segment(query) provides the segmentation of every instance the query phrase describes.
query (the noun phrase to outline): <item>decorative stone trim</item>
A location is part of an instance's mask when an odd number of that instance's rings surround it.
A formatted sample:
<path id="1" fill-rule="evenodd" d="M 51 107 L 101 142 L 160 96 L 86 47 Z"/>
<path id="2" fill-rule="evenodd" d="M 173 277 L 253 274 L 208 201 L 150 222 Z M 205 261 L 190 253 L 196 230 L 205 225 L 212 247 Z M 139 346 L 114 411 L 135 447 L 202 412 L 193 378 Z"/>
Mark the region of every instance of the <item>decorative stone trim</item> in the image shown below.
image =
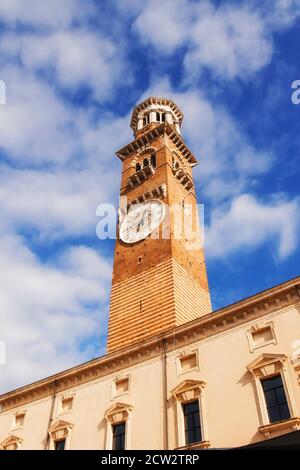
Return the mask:
<path id="1" fill-rule="evenodd" d="M 262 379 L 276 375 L 281 375 L 282 380 L 286 396 L 291 417 L 294 418 L 297 414 L 292 392 L 292 388 L 290 384 L 290 380 L 287 367 L 287 356 L 283 354 L 261 354 L 260 356 L 250 363 L 247 367 L 253 378 L 254 383 L 258 400 L 261 423 L 261 427 L 268 425 L 274 425 L 278 423 L 270 423 L 267 411 L 264 394 L 261 383 L 261 379 Z"/>
<path id="2" fill-rule="evenodd" d="M 123 218 L 127 213 L 131 206 L 135 204 L 141 203 L 149 199 L 160 198 L 165 198 L 167 194 L 167 188 L 166 184 L 162 184 L 155 187 L 149 191 L 147 191 L 137 198 L 131 201 L 127 204 L 122 205 L 119 209 L 119 221 L 123 220 Z"/>
<path id="3" fill-rule="evenodd" d="M 134 152 L 138 152 L 144 149 L 145 147 L 150 145 L 152 141 L 164 135 L 167 135 L 171 141 L 177 148 L 180 152 L 183 157 L 194 167 L 197 163 L 197 159 L 192 153 L 186 145 L 181 136 L 174 130 L 173 126 L 165 122 L 154 127 L 150 129 L 144 133 L 139 137 L 115 153 L 121 159 L 119 160 L 123 161 L 127 158 Z"/>
<path id="4" fill-rule="evenodd" d="M 71 423 L 61 420 L 59 420 L 51 426 L 50 426 L 49 430 L 49 434 L 50 434 L 52 439 L 56 440 L 64 438 L 68 436 L 73 425 Z"/>
<path id="5" fill-rule="evenodd" d="M 300 430 L 300 417 L 296 417 L 281 421 L 274 423 L 269 424 L 259 427 L 259 431 L 264 435 L 265 439 L 270 439 L 272 436 L 272 434 L 282 433 L 283 430 L 285 432 L 283 433 L 290 432 Z"/>
<path id="6" fill-rule="evenodd" d="M 273 322 L 266 322 L 263 320 L 254 324 L 253 324 L 246 334 L 249 345 L 250 352 L 254 352 L 256 349 L 272 344 L 277 344 L 277 342 L 274 330 L 274 326 Z M 255 344 L 255 342 L 254 338 L 256 334 L 262 333 L 266 330 L 270 330 L 270 340 L 265 341 L 261 344 Z"/>
<path id="7" fill-rule="evenodd" d="M 172 170 L 174 175 L 179 181 L 187 191 L 191 192 L 193 190 L 194 186 L 192 177 L 188 174 L 189 173 L 182 168 L 178 168 L 180 169 L 174 169 Z"/>
<path id="8" fill-rule="evenodd" d="M 75 393 L 71 393 L 67 391 L 62 395 L 59 398 L 57 405 L 57 414 L 60 415 L 64 415 L 68 413 L 72 413 L 74 405 L 74 401 Z M 70 409 L 64 409 L 64 405 L 69 401 L 69 403 L 71 403 Z"/>
<path id="9" fill-rule="evenodd" d="M 9 435 L 5 440 L 0 443 L 0 450 L 18 450 L 23 440 L 19 437 L 14 435 Z"/>
<path id="10" fill-rule="evenodd" d="M 72 431 L 73 424 L 69 422 L 67 422 L 63 420 L 58 420 L 50 426 L 48 431 L 50 436 L 50 447 L 49 445 L 50 450 L 54 450 L 55 446 L 55 442 L 61 440 L 65 439 L 66 440 L 65 447 L 66 450 L 69 449 L 70 445 L 71 429 Z"/>
<path id="11" fill-rule="evenodd" d="M 125 421 L 128 419 L 129 415 L 133 408 L 131 405 L 129 405 L 121 403 L 117 403 L 113 405 L 106 411 L 105 416 L 108 421 L 112 424 L 117 424 Z"/>
<path id="12" fill-rule="evenodd" d="M 11 429 L 13 431 L 20 429 L 23 429 L 23 425 L 25 418 L 27 410 L 20 410 L 16 412 L 15 412 L 12 418 Z M 18 423 L 18 420 L 21 419 L 21 423 Z"/>
<path id="13" fill-rule="evenodd" d="M 186 380 L 182 382 L 176 387 L 171 391 L 172 396 L 178 401 L 183 402 L 191 401 L 191 400 L 195 399 L 200 396 L 201 390 L 205 386 L 205 382 L 203 381 L 191 380 Z"/>
<path id="14" fill-rule="evenodd" d="M 138 153 L 137 156 L 136 160 L 140 159 L 138 158 L 144 155 L 152 154 L 156 154 L 157 151 L 158 150 L 153 147 L 149 146 L 145 148 Z"/>
<path id="15" fill-rule="evenodd" d="M 292 361 L 293 366 L 298 378 L 298 383 L 300 387 L 300 355 L 299 355 L 295 357 L 294 357 Z"/>
<path id="16" fill-rule="evenodd" d="M 112 382 L 111 399 L 112 400 L 117 397 L 119 397 L 125 395 L 130 395 L 131 379 L 130 375 L 126 375 L 123 373 L 121 373 L 114 378 Z M 120 384 L 123 382 L 127 382 L 127 389 L 122 390 L 118 392 L 118 384 Z"/>
<path id="17" fill-rule="evenodd" d="M 200 445 L 204 442 L 208 442 L 207 437 L 207 424 L 204 400 L 204 395 L 203 390 L 205 385 L 205 381 L 193 380 L 185 380 L 182 382 L 171 391 L 171 394 L 175 402 L 177 414 L 177 428 L 178 448 L 189 447 L 185 445 L 184 426 L 184 419 L 183 415 L 182 404 L 188 402 L 195 400 L 198 400 L 199 404 L 200 421 L 201 425 L 202 437 L 203 441 L 192 445 Z"/>
<path id="18" fill-rule="evenodd" d="M 247 368 L 254 376 L 259 378 L 263 378 L 280 373 L 287 358 L 287 356 L 283 354 L 262 354 L 248 365 Z"/>
<path id="19" fill-rule="evenodd" d="M 105 416 L 107 420 L 106 445 L 106 450 L 111 450 L 113 441 L 113 434 L 112 429 L 114 425 L 120 424 L 126 422 L 125 435 L 125 448 L 127 451 L 130 447 L 131 420 L 131 412 L 133 408 L 132 405 L 121 403 L 117 403 L 113 405 L 106 411 Z"/>
<path id="20" fill-rule="evenodd" d="M 149 98 L 136 106 L 133 111 L 132 116 L 130 127 L 134 130 L 136 129 L 138 116 L 142 111 L 149 107 L 153 104 L 165 106 L 169 106 L 170 108 L 173 112 L 179 122 L 180 123 L 181 123 L 183 118 L 183 114 L 178 107 L 174 101 L 169 99 L 154 97 L 149 97 Z"/>
<path id="21" fill-rule="evenodd" d="M 199 351 L 198 349 L 195 349 L 191 350 L 185 350 L 180 353 L 176 358 L 176 367 L 177 377 L 178 377 L 189 372 L 195 371 L 199 371 Z M 182 362 L 185 360 L 192 359 L 190 358 L 195 357 L 195 365 L 188 368 L 189 369 L 183 370 L 182 366 Z"/>
<path id="22" fill-rule="evenodd" d="M 133 188 L 142 182 L 149 178 L 154 174 L 155 170 L 151 164 L 150 163 L 137 171 L 132 175 L 128 178 L 128 186 L 132 187 Z"/>
<path id="23" fill-rule="evenodd" d="M 210 441 L 202 441 L 200 442 L 184 446 L 178 447 L 177 446 L 176 450 L 192 450 L 209 448 L 211 445 Z"/>

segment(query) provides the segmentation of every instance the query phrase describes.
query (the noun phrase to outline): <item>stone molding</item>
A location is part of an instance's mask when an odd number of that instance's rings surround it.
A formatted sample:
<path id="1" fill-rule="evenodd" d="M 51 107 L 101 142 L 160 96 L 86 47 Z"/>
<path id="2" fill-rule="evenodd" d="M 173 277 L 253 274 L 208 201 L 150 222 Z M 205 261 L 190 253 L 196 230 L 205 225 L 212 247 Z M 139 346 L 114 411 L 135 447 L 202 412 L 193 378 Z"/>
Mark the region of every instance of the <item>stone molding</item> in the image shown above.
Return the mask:
<path id="1" fill-rule="evenodd" d="M 5 440 L 0 443 L 0 450 L 14 450 L 18 449 L 23 440 L 19 437 L 14 435 L 9 435 Z"/>
<path id="2" fill-rule="evenodd" d="M 275 430 L 281 430 L 280 422 L 270 423 L 264 394 L 262 387 L 261 380 L 265 378 L 272 377 L 275 375 L 280 375 L 281 377 L 287 401 L 291 419 L 298 417 L 293 395 L 293 391 L 290 380 L 288 359 L 285 354 L 277 354 L 265 353 L 258 357 L 247 366 L 248 371 L 252 375 L 257 397 L 261 423 L 261 427 L 258 429 L 264 429 L 269 426 L 271 431 L 273 426 Z M 271 435 L 269 432 L 269 438 Z"/>
<path id="3" fill-rule="evenodd" d="M 277 341 L 274 329 L 274 325 L 272 321 L 268 322 L 267 322 L 263 320 L 253 324 L 249 330 L 246 333 L 250 351 L 252 353 L 256 350 L 271 344 L 277 344 Z M 268 340 L 262 343 L 263 344 L 256 345 L 253 336 L 253 334 L 262 332 L 268 329 L 269 329 L 271 334 L 271 336 L 270 340 Z"/>
<path id="4" fill-rule="evenodd" d="M 117 403 L 113 405 L 106 411 L 105 416 L 108 421 L 112 424 L 117 424 L 128 420 L 129 415 L 133 408 L 132 406 L 127 404 L 121 403 Z"/>
<path id="5" fill-rule="evenodd" d="M 60 439 L 64 439 L 68 437 L 73 426 L 73 424 L 65 421 L 63 420 L 58 420 L 50 426 L 49 431 L 49 433 L 53 441 L 59 440 Z"/>
<path id="6" fill-rule="evenodd" d="M 168 123 L 163 123 L 155 126 L 144 133 L 133 141 L 128 144 L 124 147 L 116 152 L 116 154 L 122 162 L 134 152 L 139 152 L 147 147 L 157 138 L 162 136 L 167 135 L 171 141 L 177 148 L 181 153 L 182 156 L 193 166 L 197 165 L 197 159 L 192 153 L 186 145 L 182 137 L 174 130 L 173 126 Z"/>
<path id="7" fill-rule="evenodd" d="M 149 97 L 149 98 L 145 100 L 134 107 L 132 115 L 130 126 L 134 131 L 136 129 L 138 116 L 143 110 L 147 108 L 153 104 L 165 106 L 169 106 L 171 110 L 172 110 L 178 121 L 181 125 L 181 123 L 183 119 L 183 114 L 174 101 L 169 99 L 163 98 L 153 97 Z"/>
<path id="8" fill-rule="evenodd" d="M 201 391 L 204 387 L 206 385 L 204 381 L 192 380 L 185 380 L 182 382 L 171 391 L 171 394 L 177 401 L 182 402 L 187 402 L 195 399 L 199 397 L 201 393 Z"/>
<path id="9" fill-rule="evenodd" d="M 274 423 L 268 424 L 260 427 L 259 430 L 262 434 L 264 434 L 265 439 L 270 439 L 272 436 L 272 434 L 280 432 L 280 434 L 284 434 L 288 432 L 291 432 L 300 430 L 300 419 L 299 417 L 296 417 L 281 421 Z"/>
<path id="10" fill-rule="evenodd" d="M 210 441 L 206 440 L 207 441 L 203 441 L 196 443 L 187 445 L 175 448 L 177 449 L 175 450 L 189 450 L 204 449 L 209 448 L 211 444 Z"/>
<path id="11" fill-rule="evenodd" d="M 252 375 L 256 377 L 261 378 L 267 377 L 281 372 L 285 362 L 287 360 L 287 356 L 283 354 L 275 354 L 265 353 L 267 354 L 262 354 L 248 365 L 247 368 L 252 374 Z"/>

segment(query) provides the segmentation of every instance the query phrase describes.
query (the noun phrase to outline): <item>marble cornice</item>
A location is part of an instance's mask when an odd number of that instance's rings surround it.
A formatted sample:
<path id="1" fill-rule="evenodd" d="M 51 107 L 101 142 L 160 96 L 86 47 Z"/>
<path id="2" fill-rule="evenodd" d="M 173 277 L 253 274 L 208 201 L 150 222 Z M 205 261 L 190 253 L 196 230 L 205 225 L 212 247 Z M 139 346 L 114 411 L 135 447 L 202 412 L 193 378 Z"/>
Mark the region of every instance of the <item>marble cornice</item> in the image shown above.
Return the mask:
<path id="1" fill-rule="evenodd" d="M 264 291 L 197 319 L 184 324 L 135 344 L 80 365 L 4 394 L 0 396 L 0 404 L 2 411 L 22 405 L 89 382 L 154 358 L 162 354 L 164 348 L 169 352 L 194 342 L 209 338 L 253 320 L 258 319 L 278 310 L 297 304 L 300 300 L 300 277 L 296 278 Z"/>

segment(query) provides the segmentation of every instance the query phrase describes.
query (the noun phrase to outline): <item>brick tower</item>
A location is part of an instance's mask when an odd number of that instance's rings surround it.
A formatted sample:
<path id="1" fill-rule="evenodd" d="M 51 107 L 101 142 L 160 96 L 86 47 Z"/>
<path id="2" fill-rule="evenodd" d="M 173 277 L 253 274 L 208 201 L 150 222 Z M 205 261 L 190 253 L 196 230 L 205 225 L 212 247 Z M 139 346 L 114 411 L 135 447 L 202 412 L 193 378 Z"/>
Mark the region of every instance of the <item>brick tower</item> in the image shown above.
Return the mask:
<path id="1" fill-rule="evenodd" d="M 172 100 L 154 97 L 150 97 L 134 108 L 131 123 L 135 139 L 116 153 L 123 165 L 121 184 L 119 218 L 115 250 L 111 297 L 107 348 L 108 353 L 209 313 L 211 309 L 202 241 L 199 233 L 195 191 L 192 173 L 192 168 L 198 162 L 185 144 L 180 134 L 180 130 L 183 114 Z M 188 235 L 183 227 L 189 226 Z"/>

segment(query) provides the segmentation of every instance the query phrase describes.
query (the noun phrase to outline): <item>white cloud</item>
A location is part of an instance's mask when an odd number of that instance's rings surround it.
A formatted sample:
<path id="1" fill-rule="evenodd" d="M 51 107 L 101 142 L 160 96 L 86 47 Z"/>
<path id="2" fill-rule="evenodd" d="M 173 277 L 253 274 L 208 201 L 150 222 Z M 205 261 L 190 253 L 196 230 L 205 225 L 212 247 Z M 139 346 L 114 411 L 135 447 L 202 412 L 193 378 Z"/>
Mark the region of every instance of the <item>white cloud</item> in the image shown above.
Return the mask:
<path id="1" fill-rule="evenodd" d="M 52 31 L 47 34 L 23 34 L 20 41 L 20 36 L 16 34 L 8 34 L 1 40 L 0 49 L 4 56 L 16 57 L 24 67 L 32 71 L 38 72 L 44 68 L 50 75 L 54 72 L 54 81 L 64 88 L 70 90 L 79 88 L 81 86 L 89 87 L 97 101 L 107 101 L 113 96 L 117 83 L 129 83 L 130 77 L 130 68 L 126 67 L 126 62 L 124 56 L 124 47 L 120 48 L 117 44 L 99 32 L 86 31 L 83 27 L 65 31 Z"/>
<path id="2" fill-rule="evenodd" d="M 71 154 L 74 150 L 74 134 L 75 124 L 70 108 L 57 98 L 53 89 L 44 82 L 29 75 L 17 67 L 8 67 L 1 70 L 7 86 L 7 105 L 0 108 L 0 146 L 14 158 L 34 164 L 40 161 L 46 162 L 53 161 L 62 163 L 69 159 Z"/>
<path id="3" fill-rule="evenodd" d="M 6 220 L 6 224 L 17 231 L 31 229 L 40 239 L 59 239 L 70 236 L 87 234 L 94 236 L 97 221 L 95 213 L 98 204 L 105 202 L 111 202 L 114 193 L 117 189 L 115 185 L 116 174 L 100 165 L 96 165 L 89 168 L 73 170 L 59 169 L 54 171 L 36 170 L 20 170 L 1 167 L 0 184 L 0 209 L 3 220 Z"/>
<path id="4" fill-rule="evenodd" d="M 266 242 L 270 245 L 274 239 L 277 243 L 277 255 L 280 260 L 290 255 L 296 247 L 297 243 L 297 232 L 299 228 L 299 199 L 288 201 L 277 198 L 268 203 L 259 202 L 253 195 L 247 194 L 242 194 L 233 199 L 229 207 L 222 206 L 212 211 L 210 221 L 206 231 L 205 239 L 206 249 L 209 257 L 213 257 L 222 258 L 240 250 L 244 250 L 253 251 Z"/>
<path id="5" fill-rule="evenodd" d="M 99 353 L 99 341 L 95 339 L 104 334 L 106 319 L 111 267 L 100 255 L 86 246 L 70 247 L 55 264 L 42 263 L 29 249 L 21 238 L 11 235 L 2 235 L 0 241 L 0 320 L 1 328 L 0 339 L 5 342 L 7 350 L 7 364 L 1 367 L 1 391 L 5 392 L 7 388 L 19 385 L 71 366 Z"/>
<path id="6" fill-rule="evenodd" d="M 235 7 L 231 5 L 225 6 L 213 11 L 205 15 L 200 14 L 198 18 L 191 26 L 189 30 L 191 46 L 185 57 L 184 61 L 186 72 L 188 72 L 188 79 L 199 74 L 202 68 L 206 67 L 214 71 L 215 74 L 230 79 L 237 77 L 247 78 L 265 66 L 270 60 L 272 56 L 272 42 L 270 37 L 266 33 L 263 21 L 259 15 L 242 6 Z"/>
<path id="7" fill-rule="evenodd" d="M 266 30 L 264 21 L 259 13 L 242 5 L 232 4 L 222 4 L 218 9 L 210 2 L 190 2 L 186 0 L 175 0 L 163 2 L 156 0 L 150 0 L 135 21 L 133 27 L 142 41 L 153 46 L 160 52 L 167 54 L 173 53 L 179 47 L 186 46 L 187 50 L 184 59 L 186 80 L 190 81 L 198 75 L 204 67 L 211 69 L 214 73 L 227 79 L 238 77 L 247 78 L 267 64 L 270 60 L 272 55 L 272 42 L 271 37 Z"/>
<path id="8" fill-rule="evenodd" d="M 266 23 L 271 30 L 281 30 L 293 26 L 299 17 L 300 15 L 300 5 L 298 0 L 273 0 L 271 7 L 268 0 L 263 1 L 265 2 L 259 2 L 259 7 L 261 15 L 266 19 Z"/>
<path id="9" fill-rule="evenodd" d="M 184 44 L 187 39 L 187 30 L 190 20 L 190 10 L 186 0 L 166 0 L 162 2 L 159 0 L 151 0 L 145 4 L 145 7 L 136 19 L 133 25 L 133 29 L 138 33 L 142 42 L 149 43 L 156 47 L 160 51 L 166 53 L 173 52 L 174 48 Z"/>
<path id="10" fill-rule="evenodd" d="M 91 16 L 94 13 L 93 2 L 83 2 L 79 0 L 51 0 L 47 1 L 35 0 L 1 0 L 0 5 L 0 19 L 8 23 L 21 23 L 33 25 L 35 27 L 39 27 L 41 26 L 61 28 L 69 26 L 76 20 Z"/>
<path id="11" fill-rule="evenodd" d="M 129 117 L 121 118 L 112 113 L 104 112 L 99 115 L 91 105 L 81 109 L 65 101 L 57 94 L 53 85 L 21 67 L 7 65 L 1 69 L 1 76 L 6 81 L 7 95 L 7 104 L 0 107 L 0 148 L 7 153 L 10 160 L 15 160 L 33 166 L 50 163 L 61 166 L 68 163 L 73 158 L 84 161 L 92 159 L 99 161 L 103 157 L 107 158 L 107 151 L 111 152 L 111 141 L 108 149 L 108 139 L 112 138 L 116 146 L 113 150 L 130 138 Z"/>

